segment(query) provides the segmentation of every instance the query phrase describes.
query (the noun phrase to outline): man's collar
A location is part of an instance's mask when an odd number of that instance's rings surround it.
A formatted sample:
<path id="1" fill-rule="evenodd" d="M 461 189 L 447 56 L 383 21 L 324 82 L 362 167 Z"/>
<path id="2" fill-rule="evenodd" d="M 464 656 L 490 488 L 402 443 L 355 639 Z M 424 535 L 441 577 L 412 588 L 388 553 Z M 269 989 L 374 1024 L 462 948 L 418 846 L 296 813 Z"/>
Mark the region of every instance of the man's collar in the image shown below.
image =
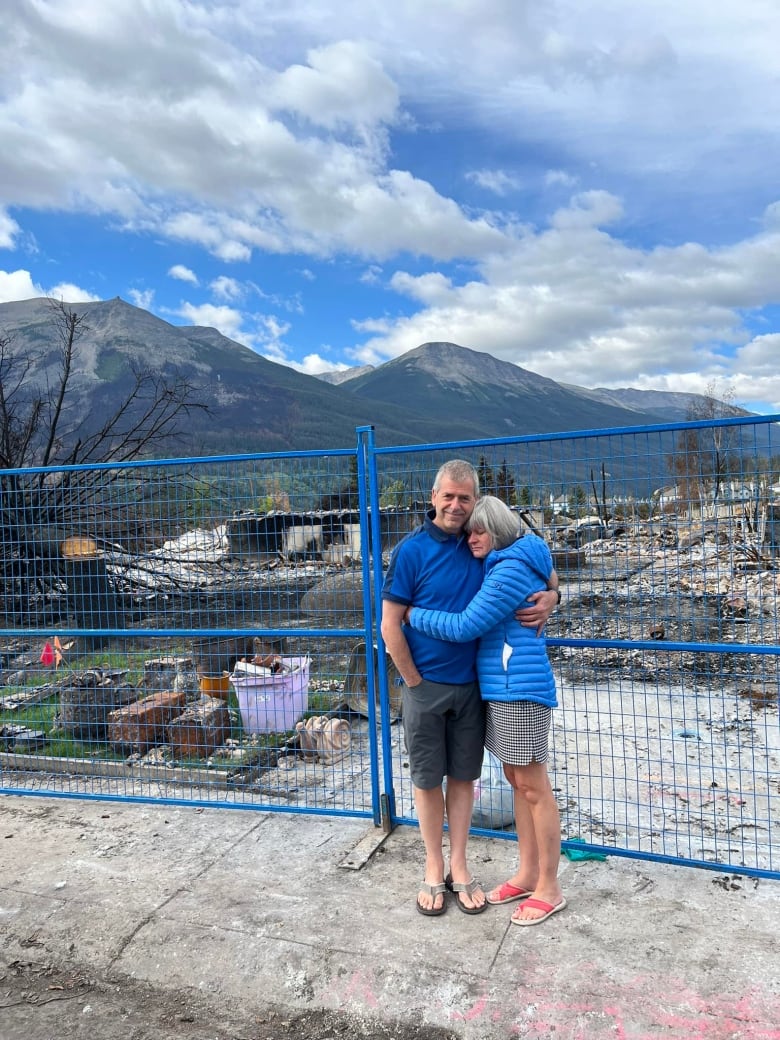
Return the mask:
<path id="1" fill-rule="evenodd" d="M 434 521 L 436 513 L 434 508 L 426 513 L 424 524 L 426 531 L 436 540 L 443 543 L 451 539 L 460 540 L 466 535 L 463 530 L 457 535 L 449 534 L 436 525 Z"/>

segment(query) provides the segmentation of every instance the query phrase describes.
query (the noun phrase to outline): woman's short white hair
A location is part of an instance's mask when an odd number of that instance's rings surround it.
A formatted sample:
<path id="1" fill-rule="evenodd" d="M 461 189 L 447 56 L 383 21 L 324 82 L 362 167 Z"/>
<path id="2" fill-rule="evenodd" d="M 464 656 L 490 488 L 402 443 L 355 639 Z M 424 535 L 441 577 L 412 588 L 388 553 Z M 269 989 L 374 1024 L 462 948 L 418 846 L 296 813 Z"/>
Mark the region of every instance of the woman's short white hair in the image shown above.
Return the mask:
<path id="1" fill-rule="evenodd" d="M 489 535 L 494 549 L 501 549 L 506 547 L 516 540 L 520 534 L 520 524 L 519 519 L 502 500 L 494 496 L 487 495 L 478 499 L 466 526 L 468 532 L 475 530 L 483 531 Z"/>

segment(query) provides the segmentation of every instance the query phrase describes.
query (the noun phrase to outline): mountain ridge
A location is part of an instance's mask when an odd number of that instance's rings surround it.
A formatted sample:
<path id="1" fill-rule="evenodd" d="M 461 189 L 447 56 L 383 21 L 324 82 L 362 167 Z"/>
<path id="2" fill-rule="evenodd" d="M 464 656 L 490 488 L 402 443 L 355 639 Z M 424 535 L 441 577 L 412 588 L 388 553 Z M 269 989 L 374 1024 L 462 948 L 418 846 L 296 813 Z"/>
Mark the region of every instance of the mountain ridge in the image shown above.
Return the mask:
<path id="1" fill-rule="evenodd" d="M 655 399 L 653 391 L 587 389 L 557 382 L 487 354 L 444 341 L 422 344 L 403 355 L 333 384 L 272 361 L 210 327 L 176 326 L 117 297 L 106 301 L 64 305 L 84 318 L 67 403 L 75 418 L 98 421 L 110 402 L 119 400 L 136 364 L 189 380 L 211 409 L 211 417 L 195 416 L 181 435 L 182 454 L 196 455 L 354 447 L 357 426 L 374 426 L 378 445 L 420 444 L 649 425 L 685 418 L 693 395 L 666 393 Z M 53 302 L 44 298 L 0 304 L 0 331 L 11 348 L 30 360 L 30 385 L 42 387 L 56 375 L 59 354 Z M 749 414 L 737 408 L 723 414 Z"/>

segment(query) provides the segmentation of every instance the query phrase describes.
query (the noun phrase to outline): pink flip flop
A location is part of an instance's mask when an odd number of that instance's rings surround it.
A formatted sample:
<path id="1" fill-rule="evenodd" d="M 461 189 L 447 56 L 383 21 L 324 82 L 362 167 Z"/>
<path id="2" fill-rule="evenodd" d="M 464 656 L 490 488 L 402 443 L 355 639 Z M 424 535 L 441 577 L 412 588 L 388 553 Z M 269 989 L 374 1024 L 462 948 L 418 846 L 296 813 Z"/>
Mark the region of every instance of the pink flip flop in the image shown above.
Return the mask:
<path id="1" fill-rule="evenodd" d="M 540 924 L 556 913 L 564 909 L 567 905 L 566 899 L 562 898 L 560 902 L 556 904 L 551 904 L 539 899 L 531 898 L 527 899 L 523 904 L 523 908 L 530 907 L 543 911 L 543 915 L 536 918 L 527 919 L 517 918 L 513 915 L 510 920 L 512 924 L 520 926 L 534 926 Z"/>
<path id="2" fill-rule="evenodd" d="M 517 887 L 509 882 L 505 882 L 500 887 L 498 891 L 498 898 L 490 898 L 489 894 L 486 901 L 492 905 L 497 905 L 509 903 L 518 900 L 522 900 L 531 896 L 531 891 Z"/>

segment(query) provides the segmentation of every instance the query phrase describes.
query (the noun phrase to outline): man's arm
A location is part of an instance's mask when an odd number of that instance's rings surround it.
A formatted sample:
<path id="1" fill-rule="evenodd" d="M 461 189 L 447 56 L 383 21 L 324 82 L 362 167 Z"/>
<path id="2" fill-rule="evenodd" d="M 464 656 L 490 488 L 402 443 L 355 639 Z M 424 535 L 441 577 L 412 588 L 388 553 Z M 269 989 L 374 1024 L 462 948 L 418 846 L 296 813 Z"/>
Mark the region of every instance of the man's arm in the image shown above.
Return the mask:
<path id="1" fill-rule="evenodd" d="M 422 682 L 422 677 L 417 669 L 413 659 L 405 636 L 402 629 L 402 622 L 407 605 L 383 599 L 383 606 L 381 626 L 381 633 L 387 650 L 394 664 L 407 686 L 412 687 Z"/>
<path id="2" fill-rule="evenodd" d="M 557 572 L 553 569 L 548 580 L 548 587 L 546 591 L 541 591 L 533 594 L 528 597 L 535 605 L 517 610 L 514 616 L 524 627 L 536 628 L 537 635 L 541 634 L 550 616 L 558 605 L 560 597 L 559 590 L 559 580 Z"/>

